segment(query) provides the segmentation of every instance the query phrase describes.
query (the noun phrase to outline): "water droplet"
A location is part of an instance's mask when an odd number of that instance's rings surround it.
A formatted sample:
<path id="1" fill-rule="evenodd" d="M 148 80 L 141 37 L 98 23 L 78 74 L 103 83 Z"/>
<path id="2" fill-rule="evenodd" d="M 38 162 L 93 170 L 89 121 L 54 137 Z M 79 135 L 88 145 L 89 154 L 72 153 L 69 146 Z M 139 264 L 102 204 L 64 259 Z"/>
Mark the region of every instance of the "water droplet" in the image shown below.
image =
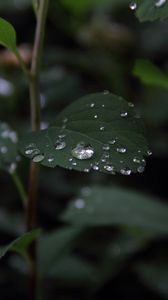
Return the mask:
<path id="1" fill-rule="evenodd" d="M 78 209 L 83 209 L 85 206 L 85 201 L 83 199 L 79 198 L 80 199 L 76 199 L 74 202 L 74 207 Z"/>
<path id="2" fill-rule="evenodd" d="M 127 117 L 128 115 L 128 113 L 126 112 L 121 112 L 120 116 L 123 117 Z"/>
<path id="3" fill-rule="evenodd" d="M 103 145 L 102 149 L 106 151 L 109 151 L 110 150 L 110 146 L 108 144 L 104 144 L 106 145 Z"/>
<path id="4" fill-rule="evenodd" d="M 92 166 L 93 170 L 98 171 L 99 169 L 99 168 L 98 164 L 96 164 Z"/>
<path id="5" fill-rule="evenodd" d="M 141 160 L 139 158 L 135 157 L 133 159 L 134 164 L 135 163 L 141 163 Z"/>
<path id="6" fill-rule="evenodd" d="M 2 146 L 0 149 L 0 151 L 2 154 L 6 154 L 8 152 L 8 148 L 6 146 Z"/>
<path id="7" fill-rule="evenodd" d="M 103 94 L 106 95 L 110 94 L 109 90 L 105 90 L 104 89 Z"/>
<path id="8" fill-rule="evenodd" d="M 94 155 L 94 150 L 92 146 L 90 145 L 85 145 L 82 143 L 78 144 L 77 145 L 74 149 L 73 148 L 71 152 L 72 156 L 80 160 L 84 160 L 89 159 Z"/>
<path id="9" fill-rule="evenodd" d="M 144 172 L 145 168 L 144 166 L 140 166 L 137 168 L 137 172 L 142 173 Z"/>
<path id="10" fill-rule="evenodd" d="M 119 153 L 126 153 L 127 151 L 127 149 L 123 147 L 119 147 L 115 150 Z"/>
<path id="11" fill-rule="evenodd" d="M 96 115 L 94 115 L 94 118 L 97 119 L 99 117 Z"/>
<path id="12" fill-rule="evenodd" d="M 34 147 L 33 149 L 29 149 L 25 150 L 25 154 L 27 155 L 31 155 L 34 151 Z"/>
<path id="13" fill-rule="evenodd" d="M 64 141 L 58 140 L 57 140 L 55 144 L 55 149 L 57 150 L 61 150 L 65 148 L 66 147 L 66 143 Z"/>
<path id="14" fill-rule="evenodd" d="M 120 170 L 120 173 L 123 175 L 128 175 L 126 176 L 131 175 L 131 170 L 127 168 L 124 168 Z"/>
<path id="15" fill-rule="evenodd" d="M 37 154 L 39 155 L 35 155 L 33 158 L 33 162 L 40 162 L 44 160 L 44 155 L 42 154 Z"/>
<path id="16" fill-rule="evenodd" d="M 128 106 L 130 107 L 134 107 L 134 103 L 130 102 L 128 102 Z"/>
<path id="17" fill-rule="evenodd" d="M 57 136 L 61 139 L 62 139 L 66 137 L 66 135 L 65 134 L 61 134 Z"/>
<path id="18" fill-rule="evenodd" d="M 85 167 L 84 172 L 88 173 L 90 171 L 87 167 L 86 169 Z"/>
<path id="19" fill-rule="evenodd" d="M 159 7 L 163 6 L 166 2 L 168 0 L 158 0 L 156 1 L 155 2 L 155 7 Z"/>
<path id="20" fill-rule="evenodd" d="M 49 155 L 47 160 L 48 160 L 49 163 L 52 163 L 54 160 L 54 156 L 53 155 Z"/>
<path id="21" fill-rule="evenodd" d="M 136 10 L 137 8 L 137 3 L 135 2 L 131 2 L 129 5 L 130 9 L 132 10 Z"/>
<path id="22" fill-rule="evenodd" d="M 102 131 L 104 131 L 105 127 L 103 126 L 101 126 L 100 129 Z"/>
<path id="23" fill-rule="evenodd" d="M 112 145 L 113 145 L 117 142 L 116 141 L 114 138 L 112 141 L 111 139 L 108 143 Z"/>
<path id="24" fill-rule="evenodd" d="M 147 150 L 147 155 L 150 156 L 152 155 L 152 151 L 151 150 Z"/>
<path id="25" fill-rule="evenodd" d="M 91 103 L 90 106 L 92 109 L 95 105 L 95 103 Z"/>
<path id="26" fill-rule="evenodd" d="M 111 165 L 105 165 L 104 168 L 106 171 L 110 172 L 114 170 L 114 167 Z"/>

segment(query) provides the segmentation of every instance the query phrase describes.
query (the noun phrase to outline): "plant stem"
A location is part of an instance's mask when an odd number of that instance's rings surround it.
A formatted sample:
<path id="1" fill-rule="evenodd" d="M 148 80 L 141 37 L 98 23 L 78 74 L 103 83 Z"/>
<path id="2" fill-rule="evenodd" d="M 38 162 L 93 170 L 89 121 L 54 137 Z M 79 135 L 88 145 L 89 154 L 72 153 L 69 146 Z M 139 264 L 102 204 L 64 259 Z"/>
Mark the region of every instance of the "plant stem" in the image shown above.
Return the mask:
<path id="1" fill-rule="evenodd" d="M 17 173 L 16 171 L 12 173 L 11 174 L 12 178 L 14 182 L 19 194 L 24 206 L 25 206 L 27 198 L 27 195 L 23 185 L 20 178 Z"/>
<path id="2" fill-rule="evenodd" d="M 32 131 L 36 131 L 40 129 L 40 90 L 39 77 L 41 56 L 43 44 L 45 27 L 47 12 L 48 4 L 48 0 L 40 0 L 38 12 L 37 17 L 37 23 L 34 43 L 31 68 L 29 80 L 30 98 L 31 122 Z M 26 205 L 25 213 L 26 225 L 26 230 L 29 231 L 36 227 L 36 216 L 37 212 L 36 210 L 38 195 L 38 186 L 39 168 L 37 164 L 31 162 L 30 169 L 29 178 L 29 182 L 28 199 Z M 28 254 L 31 261 L 30 269 L 29 273 L 28 300 L 35 300 L 37 296 L 37 270 L 36 247 L 36 241 L 33 241 L 28 250 Z"/>
<path id="3" fill-rule="evenodd" d="M 26 66 L 18 50 L 16 49 L 15 55 L 18 60 L 18 61 L 23 72 L 25 76 L 28 80 L 29 81 L 30 80 L 30 76 L 29 71 Z"/>

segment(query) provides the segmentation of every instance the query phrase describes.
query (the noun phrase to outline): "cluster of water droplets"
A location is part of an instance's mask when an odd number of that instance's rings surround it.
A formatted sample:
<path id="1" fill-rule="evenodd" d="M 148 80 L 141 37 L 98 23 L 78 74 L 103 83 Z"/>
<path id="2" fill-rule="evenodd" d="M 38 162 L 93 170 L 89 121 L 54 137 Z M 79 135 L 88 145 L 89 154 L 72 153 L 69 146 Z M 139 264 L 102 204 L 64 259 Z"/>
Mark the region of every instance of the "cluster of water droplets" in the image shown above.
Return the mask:
<path id="1" fill-rule="evenodd" d="M 167 0 L 153 0 L 154 6 L 157 8 L 159 8 L 166 4 Z M 134 11 L 135 10 L 137 9 L 137 2 L 135 1 L 131 1 L 129 5 L 130 9 Z"/>

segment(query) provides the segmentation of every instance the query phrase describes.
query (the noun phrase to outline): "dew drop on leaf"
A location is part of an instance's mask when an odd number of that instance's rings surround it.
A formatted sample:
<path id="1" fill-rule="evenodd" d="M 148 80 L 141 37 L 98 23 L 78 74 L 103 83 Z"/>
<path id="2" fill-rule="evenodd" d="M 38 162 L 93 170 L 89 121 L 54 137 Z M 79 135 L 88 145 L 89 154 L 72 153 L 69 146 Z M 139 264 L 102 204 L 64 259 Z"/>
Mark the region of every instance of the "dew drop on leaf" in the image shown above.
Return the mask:
<path id="1" fill-rule="evenodd" d="M 128 113 L 126 112 L 121 112 L 120 116 L 123 117 L 123 118 L 128 116 Z"/>
<path id="2" fill-rule="evenodd" d="M 110 172 L 114 170 L 114 167 L 111 165 L 105 165 L 104 168 L 106 171 Z"/>
<path id="3" fill-rule="evenodd" d="M 135 163 L 140 163 L 141 162 L 139 158 L 135 157 L 133 159 L 134 164 Z"/>
<path id="4" fill-rule="evenodd" d="M 147 150 L 147 155 L 150 156 L 152 155 L 152 151 L 151 150 Z"/>
<path id="5" fill-rule="evenodd" d="M 115 150 L 119 153 L 126 153 L 127 149 L 124 147 L 119 147 Z"/>
<path id="6" fill-rule="evenodd" d="M 66 147 L 66 143 L 64 141 L 58 140 L 57 140 L 55 144 L 55 149 L 57 150 L 61 150 L 65 148 Z"/>
<path id="7" fill-rule="evenodd" d="M 111 139 L 108 143 L 111 145 L 114 145 L 116 142 L 116 140 L 114 139 L 112 141 Z"/>
<path id="8" fill-rule="evenodd" d="M 125 176 L 131 175 L 131 170 L 127 168 L 124 168 L 120 170 L 120 173 L 123 175 L 127 175 Z"/>
<path id="9" fill-rule="evenodd" d="M 129 6 L 131 10 L 136 10 L 137 8 L 137 3 L 135 2 L 130 2 Z"/>
<path id="10" fill-rule="evenodd" d="M 145 169 L 145 167 L 143 166 L 139 166 L 137 169 L 138 174 L 139 173 L 143 173 Z"/>
<path id="11" fill-rule="evenodd" d="M 106 151 L 110 150 L 110 146 L 108 144 L 104 144 L 106 145 L 103 145 L 102 149 Z"/>
<path id="12" fill-rule="evenodd" d="M 94 154 L 94 150 L 92 146 L 90 145 L 85 145 L 82 143 L 78 143 L 80 144 L 77 144 L 75 148 L 73 148 L 71 152 L 72 156 L 80 160 L 86 160 L 91 158 Z"/>
<path id="13" fill-rule="evenodd" d="M 96 171 L 100 170 L 99 169 L 99 166 L 96 164 L 92 166 L 92 169 Z"/>
<path id="14" fill-rule="evenodd" d="M 130 107 L 134 107 L 134 103 L 130 102 L 128 102 L 128 106 Z"/>
<path id="15" fill-rule="evenodd" d="M 49 163 L 52 163 L 54 160 L 54 156 L 53 155 L 49 155 L 47 160 L 48 160 Z"/>
<path id="16" fill-rule="evenodd" d="M 42 154 L 38 154 L 33 157 L 33 162 L 42 162 L 44 159 L 44 155 Z"/>

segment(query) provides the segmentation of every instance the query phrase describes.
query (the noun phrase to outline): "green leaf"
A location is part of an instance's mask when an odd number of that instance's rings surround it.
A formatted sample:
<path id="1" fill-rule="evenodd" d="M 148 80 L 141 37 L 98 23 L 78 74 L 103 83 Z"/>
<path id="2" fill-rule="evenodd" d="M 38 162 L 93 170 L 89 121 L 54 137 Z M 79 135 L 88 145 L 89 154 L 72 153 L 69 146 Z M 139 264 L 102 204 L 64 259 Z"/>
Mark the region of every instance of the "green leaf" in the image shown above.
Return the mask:
<path id="1" fill-rule="evenodd" d="M 15 53 L 17 52 L 16 43 L 16 34 L 15 30 L 11 24 L 2 18 L 0 18 L 0 44 L 5 47 L 9 49 L 13 52 Z"/>
<path id="2" fill-rule="evenodd" d="M 27 258 L 27 249 L 31 242 L 37 238 L 40 232 L 40 230 L 38 229 L 31 231 L 24 234 L 15 240 L 10 243 L 10 244 L 6 246 L 0 247 L 0 258 L 1 258 L 5 255 L 10 251 L 13 251 L 18 253 L 26 258 Z"/>
<path id="3" fill-rule="evenodd" d="M 0 122 L 0 169 L 7 171 L 10 173 L 12 173 L 15 171 L 18 161 L 19 156 L 18 155 L 17 145 L 18 139 L 16 132 L 11 129 L 8 125 L 8 124 Z"/>
<path id="4" fill-rule="evenodd" d="M 133 70 L 133 74 L 139 78 L 144 84 L 156 86 L 168 89 L 168 75 L 164 73 L 156 66 L 151 62 L 147 60 L 141 59 L 137 59 Z"/>
<path id="5" fill-rule="evenodd" d="M 168 233 L 168 206 L 164 204 L 159 202 L 159 200 L 144 194 L 139 193 L 120 188 L 114 187 L 105 187 L 93 187 L 90 192 L 86 196 L 85 194 L 79 195 L 79 197 L 70 203 L 68 207 L 62 216 L 62 219 L 73 224 L 86 226 L 88 225 L 92 226 L 107 225 L 121 225 L 134 226 L 163 233 Z"/>
<path id="6" fill-rule="evenodd" d="M 119 172 L 124 175 L 130 175 L 131 172 L 143 172 L 145 163 L 144 157 L 148 152 L 147 140 L 144 136 L 144 128 L 142 120 L 137 117 L 132 103 L 129 103 L 120 97 L 109 93 L 96 93 L 81 98 L 67 107 L 59 114 L 54 123 L 49 129 L 34 133 L 30 133 L 24 136 L 20 143 L 20 149 L 22 154 L 45 166 L 50 167 L 60 166 L 69 169 L 88 172 L 92 169 L 103 172 L 115 174 L 115 172 Z"/>
<path id="7" fill-rule="evenodd" d="M 151 0 L 136 0 L 137 6 L 136 15 L 141 22 L 148 21 L 153 21 L 158 19 L 162 20 L 168 17 L 168 2 L 164 0 L 157 0 L 159 1 Z M 163 4 L 159 6 L 159 4 L 163 3 Z"/>
<path id="8" fill-rule="evenodd" d="M 163 295 L 164 296 L 168 297 L 168 265 L 166 264 L 163 265 L 163 262 L 162 264 L 154 263 L 146 264 L 148 263 L 141 263 L 143 264 L 139 264 L 136 268 L 136 270 L 139 276 L 144 283 L 146 285 L 154 291 L 155 291 Z"/>
<path id="9" fill-rule="evenodd" d="M 54 263 L 55 264 L 60 258 L 60 256 L 68 250 L 76 237 L 81 231 L 82 229 L 78 227 L 72 227 L 68 228 L 63 228 L 49 234 L 47 234 L 41 237 L 38 244 L 38 259 L 39 257 L 38 265 L 39 275 L 41 278 L 45 276 L 51 269 Z"/>

